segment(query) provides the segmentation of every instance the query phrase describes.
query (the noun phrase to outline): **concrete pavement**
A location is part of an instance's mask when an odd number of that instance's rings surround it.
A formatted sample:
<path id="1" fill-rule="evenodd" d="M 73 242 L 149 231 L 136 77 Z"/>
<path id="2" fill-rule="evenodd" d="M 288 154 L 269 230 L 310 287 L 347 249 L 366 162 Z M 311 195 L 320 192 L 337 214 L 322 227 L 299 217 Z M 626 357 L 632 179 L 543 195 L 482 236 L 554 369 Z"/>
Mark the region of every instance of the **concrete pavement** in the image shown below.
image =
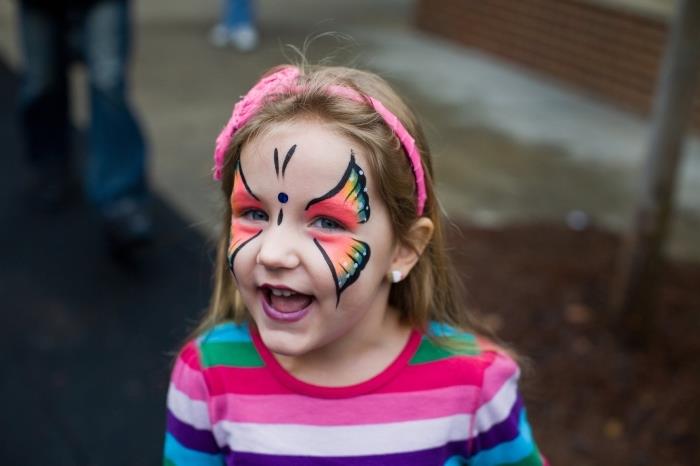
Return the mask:
<path id="1" fill-rule="evenodd" d="M 554 81 L 475 51 L 422 34 L 413 28 L 412 0 L 361 1 L 357 2 L 297 0 L 293 2 L 261 1 L 258 6 L 262 43 L 254 53 L 243 55 L 229 49 L 215 49 L 208 44 L 207 32 L 217 15 L 217 2 L 165 1 L 137 2 L 138 46 L 133 69 L 134 99 L 150 132 L 153 149 L 152 171 L 157 189 L 209 236 L 216 230 L 216 187 L 209 180 L 213 139 L 229 115 L 232 104 L 263 70 L 294 54 L 285 44 L 300 46 L 314 33 L 334 31 L 352 36 L 352 42 L 327 38 L 315 41 L 309 54 L 312 61 L 335 54 L 339 63 L 351 62 L 375 70 L 395 83 L 424 121 L 435 154 L 440 190 L 447 212 L 458 220 L 490 225 L 537 220 L 563 222 L 572 211 L 584 211 L 588 222 L 617 230 L 625 228 L 631 217 L 648 135 L 648 124 L 642 119 Z M 678 191 L 678 211 L 668 248 L 677 257 L 700 259 L 700 184 L 700 141 L 690 137 Z M 12 4 L 0 3 L 0 52 L 16 67 L 18 60 L 12 22 Z M 84 93 L 76 88 L 78 97 L 84 100 Z"/>

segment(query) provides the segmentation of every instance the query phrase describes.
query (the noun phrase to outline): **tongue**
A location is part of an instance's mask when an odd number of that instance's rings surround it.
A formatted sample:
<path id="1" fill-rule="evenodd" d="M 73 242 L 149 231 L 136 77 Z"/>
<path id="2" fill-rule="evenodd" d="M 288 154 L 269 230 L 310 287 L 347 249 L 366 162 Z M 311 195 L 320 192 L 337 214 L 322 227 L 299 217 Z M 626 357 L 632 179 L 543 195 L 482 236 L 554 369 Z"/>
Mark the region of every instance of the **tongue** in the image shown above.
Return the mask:
<path id="1" fill-rule="evenodd" d="M 272 306 L 277 310 L 281 312 L 292 312 L 300 310 L 306 307 L 310 304 L 312 299 L 311 296 L 302 294 L 295 294 L 289 297 L 270 295 L 270 301 Z"/>

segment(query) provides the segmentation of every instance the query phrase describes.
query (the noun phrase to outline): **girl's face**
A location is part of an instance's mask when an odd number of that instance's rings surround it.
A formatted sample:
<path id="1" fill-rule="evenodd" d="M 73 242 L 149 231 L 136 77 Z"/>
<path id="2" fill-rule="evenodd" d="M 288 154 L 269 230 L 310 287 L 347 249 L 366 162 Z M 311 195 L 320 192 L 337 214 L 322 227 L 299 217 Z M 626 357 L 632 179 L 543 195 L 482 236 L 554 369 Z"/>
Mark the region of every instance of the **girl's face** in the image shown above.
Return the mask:
<path id="1" fill-rule="evenodd" d="M 276 125 L 244 146 L 234 176 L 231 204 L 233 212 L 228 257 L 237 286 L 266 346 L 275 353 L 290 356 L 309 355 L 318 350 L 353 348 L 353 343 L 377 336 L 387 324 L 387 305 L 390 286 L 385 276 L 390 271 L 395 250 L 388 213 L 376 190 L 376 182 L 369 172 L 365 150 L 356 142 L 333 131 L 329 125 L 317 121 L 303 120 Z"/>

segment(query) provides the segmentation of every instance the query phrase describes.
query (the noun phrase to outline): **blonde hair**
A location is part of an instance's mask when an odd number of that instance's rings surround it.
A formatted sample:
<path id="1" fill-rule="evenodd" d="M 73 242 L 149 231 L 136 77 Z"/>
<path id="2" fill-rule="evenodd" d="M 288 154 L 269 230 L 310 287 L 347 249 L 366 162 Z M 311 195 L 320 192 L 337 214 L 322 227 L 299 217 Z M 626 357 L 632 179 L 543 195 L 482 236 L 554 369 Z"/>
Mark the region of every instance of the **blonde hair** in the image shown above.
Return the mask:
<path id="1" fill-rule="evenodd" d="M 368 105 L 325 92 L 329 86 L 344 86 L 377 99 L 397 117 L 415 140 L 424 166 L 427 198 L 423 215 L 431 219 L 434 225 L 433 235 L 410 274 L 402 281 L 392 285 L 388 303 L 399 311 L 401 322 L 427 332 L 429 321 L 435 321 L 482 335 L 490 333 L 466 311 L 459 280 L 448 258 L 443 215 L 434 191 L 432 160 L 424 134 L 414 114 L 384 79 L 372 73 L 346 67 L 300 65 L 299 90 L 268 99 L 254 116 L 234 136 L 226 152 L 221 187 L 225 202 L 222 233 L 218 241 L 214 288 L 208 311 L 194 334 L 198 334 L 223 321 L 232 320 L 239 322 L 246 320 L 248 314 L 232 279 L 227 260 L 231 215 L 230 198 L 233 181 L 233 172 L 243 146 L 276 124 L 303 118 L 312 118 L 331 124 L 336 131 L 358 142 L 367 152 L 370 170 L 389 214 L 395 240 L 415 249 L 407 232 L 418 217 L 416 209 L 416 183 L 410 165 L 399 141 L 381 117 Z M 267 76 L 281 68 L 277 67 L 268 71 Z"/>

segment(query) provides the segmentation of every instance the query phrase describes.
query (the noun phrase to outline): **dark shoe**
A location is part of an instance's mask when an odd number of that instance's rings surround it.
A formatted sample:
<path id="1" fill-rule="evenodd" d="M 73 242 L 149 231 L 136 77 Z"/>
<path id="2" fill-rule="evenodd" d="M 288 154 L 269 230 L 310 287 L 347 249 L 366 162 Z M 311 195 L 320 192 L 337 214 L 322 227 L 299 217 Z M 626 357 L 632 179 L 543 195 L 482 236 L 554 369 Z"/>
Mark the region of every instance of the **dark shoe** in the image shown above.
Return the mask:
<path id="1" fill-rule="evenodd" d="M 130 198 L 126 198 L 109 204 L 101 212 L 104 231 L 111 250 L 118 255 L 130 253 L 135 250 L 148 245 L 152 239 L 152 221 L 145 203 Z"/>

